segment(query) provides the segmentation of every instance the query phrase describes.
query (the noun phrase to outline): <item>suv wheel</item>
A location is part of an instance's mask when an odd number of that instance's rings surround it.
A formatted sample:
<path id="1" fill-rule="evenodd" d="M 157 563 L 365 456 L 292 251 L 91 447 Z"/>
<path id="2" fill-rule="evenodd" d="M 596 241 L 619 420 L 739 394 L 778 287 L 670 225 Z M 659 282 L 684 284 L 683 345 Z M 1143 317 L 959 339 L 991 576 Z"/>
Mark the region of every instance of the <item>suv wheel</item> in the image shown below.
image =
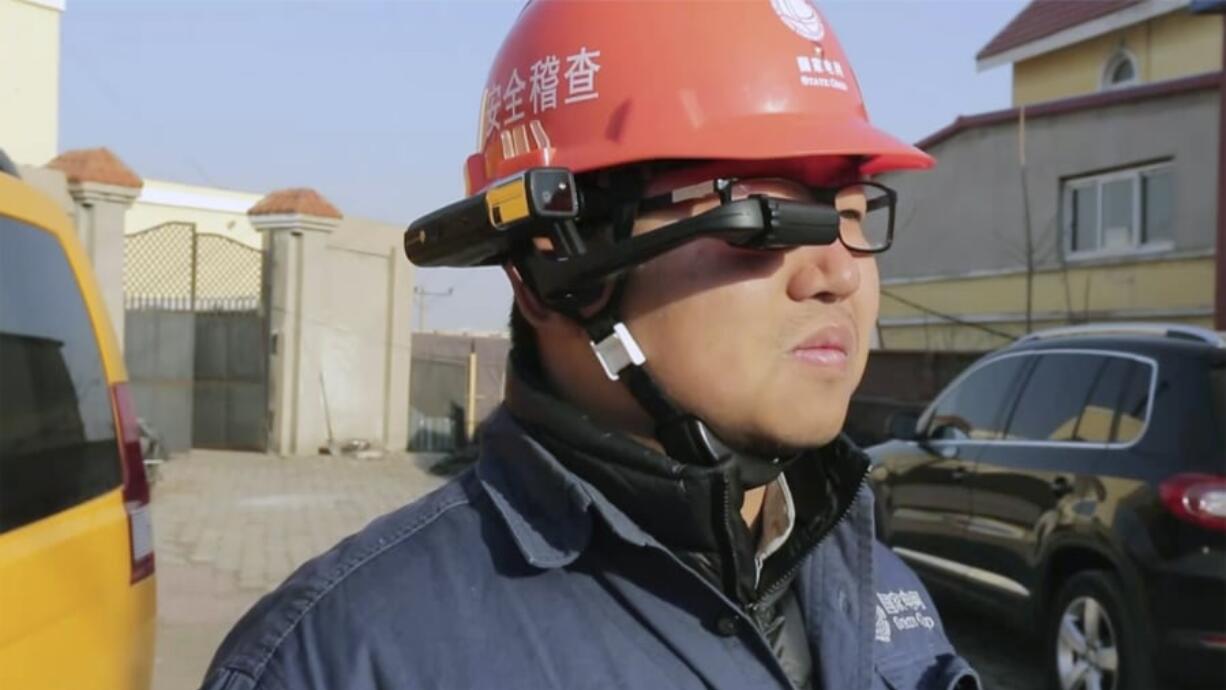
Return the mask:
<path id="1" fill-rule="evenodd" d="M 1121 585 L 1113 574 L 1103 571 L 1089 571 L 1073 575 L 1060 589 L 1048 617 L 1046 643 L 1049 684 L 1054 690 L 1139 690 L 1152 687 L 1152 673 L 1135 612 L 1127 606 Z"/>

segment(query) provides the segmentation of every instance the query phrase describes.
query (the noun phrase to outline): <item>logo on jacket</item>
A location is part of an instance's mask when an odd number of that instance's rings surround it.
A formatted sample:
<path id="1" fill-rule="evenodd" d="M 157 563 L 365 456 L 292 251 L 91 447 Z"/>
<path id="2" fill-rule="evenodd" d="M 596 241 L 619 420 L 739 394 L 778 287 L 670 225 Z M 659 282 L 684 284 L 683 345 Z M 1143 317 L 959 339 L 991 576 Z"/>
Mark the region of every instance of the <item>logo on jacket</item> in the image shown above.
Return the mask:
<path id="1" fill-rule="evenodd" d="M 824 36 L 824 25 L 818 12 L 810 0 L 771 0 L 772 7 L 783 23 L 800 36 L 815 42 L 820 41 Z"/>
<path id="2" fill-rule="evenodd" d="M 885 611 L 882 606 L 878 605 L 876 609 L 875 640 L 882 642 L 890 642 L 891 638 L 891 627 Z"/>
<path id="3" fill-rule="evenodd" d="M 891 634 L 891 627 L 900 631 L 912 630 L 921 628 L 931 630 L 936 627 L 936 619 L 926 613 L 929 607 L 918 590 L 897 590 L 886 592 L 878 592 L 876 596 L 878 600 L 876 631 L 877 640 L 888 642 Z M 884 639 L 882 635 L 883 621 L 885 626 Z"/>

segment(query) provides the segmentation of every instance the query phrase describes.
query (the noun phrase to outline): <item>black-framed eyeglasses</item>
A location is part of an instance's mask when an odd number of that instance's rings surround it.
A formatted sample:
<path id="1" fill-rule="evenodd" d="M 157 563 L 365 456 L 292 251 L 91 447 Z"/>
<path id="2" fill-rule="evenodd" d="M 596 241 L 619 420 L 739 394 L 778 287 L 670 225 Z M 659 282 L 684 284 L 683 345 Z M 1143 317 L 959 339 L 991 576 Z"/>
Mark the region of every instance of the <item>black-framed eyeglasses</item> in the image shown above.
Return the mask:
<path id="1" fill-rule="evenodd" d="M 861 180 L 831 188 L 810 188 L 779 179 L 770 182 L 789 184 L 796 188 L 789 198 L 771 195 L 765 180 L 718 179 L 641 199 L 637 205 L 639 214 L 716 194 L 720 203 L 711 209 L 591 251 L 576 239 L 556 243 L 568 247 L 562 254 L 550 256 L 535 252 L 522 255 L 518 265 L 533 279 L 533 286 L 545 300 L 561 299 L 581 288 L 594 285 L 675 248 L 700 238 L 718 238 L 733 246 L 754 250 L 781 251 L 803 246 L 822 246 L 840 242 L 852 252 L 875 254 L 888 250 L 893 240 L 897 193 L 883 184 Z"/>
<path id="2" fill-rule="evenodd" d="M 695 184 L 643 199 L 639 204 L 640 213 L 717 195 L 721 206 L 755 198 L 770 202 L 777 211 L 779 221 L 792 221 L 783 225 L 809 225 L 809 233 L 802 227 L 764 228 L 760 235 L 731 241 L 735 245 L 767 249 L 784 249 L 796 246 L 831 244 L 835 238 L 831 237 L 831 224 L 835 225 L 838 240 L 852 252 L 876 254 L 888 250 L 893 242 L 898 195 L 896 191 L 878 182 L 860 180 L 833 187 L 809 187 L 781 178 L 755 178 L 749 179 L 721 178 Z M 687 220 L 697 220 L 716 209 L 712 209 Z M 811 205 L 819 208 L 801 209 L 799 205 Z"/>

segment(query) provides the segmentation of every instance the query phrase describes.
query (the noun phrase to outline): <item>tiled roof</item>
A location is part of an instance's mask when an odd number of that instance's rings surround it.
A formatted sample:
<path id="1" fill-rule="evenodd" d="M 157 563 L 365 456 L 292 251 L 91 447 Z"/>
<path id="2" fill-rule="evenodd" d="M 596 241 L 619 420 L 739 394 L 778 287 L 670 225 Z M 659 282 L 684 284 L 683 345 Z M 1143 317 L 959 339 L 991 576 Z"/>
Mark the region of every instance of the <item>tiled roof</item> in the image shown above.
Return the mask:
<path id="1" fill-rule="evenodd" d="M 45 166 L 48 168 L 58 170 L 65 174 L 69 182 L 93 182 L 137 189 L 143 186 L 143 180 L 129 168 L 107 148 L 95 148 L 69 151 L 59 155 Z"/>
<path id="2" fill-rule="evenodd" d="M 980 60 L 994 56 L 1009 50 L 1136 4 L 1142 0 L 1033 0 L 975 56 Z"/>
<path id="3" fill-rule="evenodd" d="M 342 218 L 342 213 L 316 191 L 308 188 L 293 188 L 275 191 L 267 195 L 247 211 L 249 216 L 281 214 L 297 214 L 336 219 Z"/>

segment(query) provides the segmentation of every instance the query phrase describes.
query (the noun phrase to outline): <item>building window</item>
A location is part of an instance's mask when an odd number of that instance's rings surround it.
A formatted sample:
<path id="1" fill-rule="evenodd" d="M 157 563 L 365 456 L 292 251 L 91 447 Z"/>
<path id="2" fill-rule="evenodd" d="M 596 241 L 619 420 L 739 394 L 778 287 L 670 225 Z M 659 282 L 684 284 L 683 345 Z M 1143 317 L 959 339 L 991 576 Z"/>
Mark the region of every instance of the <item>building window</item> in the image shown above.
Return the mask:
<path id="1" fill-rule="evenodd" d="M 1067 254 L 1077 256 L 1118 253 L 1131 251 L 1168 249 L 1172 246 L 1173 194 L 1173 168 L 1169 163 L 1068 180 L 1063 185 L 1065 248 Z"/>
<path id="2" fill-rule="evenodd" d="M 1121 49 L 1110 58 L 1105 66 L 1101 85 L 1103 90 L 1127 87 L 1136 84 L 1139 80 L 1136 60 L 1127 50 Z"/>

